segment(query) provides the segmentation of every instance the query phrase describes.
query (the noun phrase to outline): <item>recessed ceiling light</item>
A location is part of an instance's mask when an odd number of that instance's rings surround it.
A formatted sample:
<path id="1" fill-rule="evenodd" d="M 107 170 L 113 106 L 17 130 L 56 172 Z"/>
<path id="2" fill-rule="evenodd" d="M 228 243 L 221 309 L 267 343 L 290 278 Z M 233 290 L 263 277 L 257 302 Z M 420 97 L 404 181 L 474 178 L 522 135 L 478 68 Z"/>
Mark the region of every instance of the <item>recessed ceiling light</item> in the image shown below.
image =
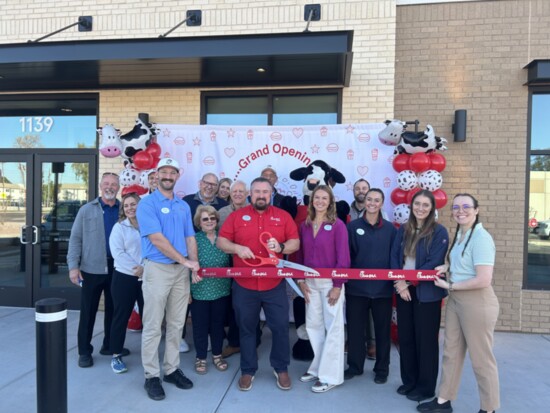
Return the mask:
<path id="1" fill-rule="evenodd" d="M 62 112 L 70 112 L 74 111 L 70 108 L 64 107 L 60 109 Z"/>
<path id="2" fill-rule="evenodd" d="M 266 72 L 266 69 L 265 68 L 259 67 L 258 69 L 257 67 L 257 72 L 262 73 Z"/>

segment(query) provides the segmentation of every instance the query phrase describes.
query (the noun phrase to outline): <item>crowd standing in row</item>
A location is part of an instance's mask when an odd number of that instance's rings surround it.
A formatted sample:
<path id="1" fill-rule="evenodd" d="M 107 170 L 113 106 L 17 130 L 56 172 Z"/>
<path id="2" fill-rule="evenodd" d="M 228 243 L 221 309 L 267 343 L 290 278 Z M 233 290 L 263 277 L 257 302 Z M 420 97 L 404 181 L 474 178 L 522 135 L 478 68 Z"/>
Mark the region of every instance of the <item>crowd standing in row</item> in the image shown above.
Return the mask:
<path id="1" fill-rule="evenodd" d="M 105 297 L 104 338 L 100 354 L 112 356 L 111 367 L 116 374 L 128 370 L 122 358 L 130 354 L 123 346 L 127 321 L 137 300 L 143 324 L 141 357 L 145 375 L 145 388 L 150 399 L 164 400 L 163 381 L 187 390 L 194 385 L 180 370 L 180 347 L 190 301 L 196 354 L 195 373 L 204 374 L 208 371 L 207 352 L 210 338 L 213 366 L 221 372 L 229 368 L 225 358 L 240 351 L 241 376 L 237 384 L 241 391 L 250 391 L 258 365 L 256 348 L 259 343 L 259 313 L 262 308 L 272 334 L 271 363 L 278 388 L 291 390 L 287 285 L 279 279 L 203 279 L 197 274 L 200 267 L 244 266 L 244 261 L 259 256 L 292 254 L 304 264 L 312 268 L 437 269 L 439 277 L 433 282 L 378 281 L 311 279 L 297 281 L 306 301 L 306 328 L 315 357 L 299 381 L 313 383 L 313 392 L 325 392 L 362 373 L 367 350 L 375 351 L 374 382 L 385 384 L 389 371 L 392 295 L 396 292 L 401 376 L 402 384 L 396 392 L 418 402 L 434 397 L 439 367 L 438 339 L 442 301 L 448 294 L 442 372 L 438 397 L 417 406 L 420 412 L 452 412 L 451 400 L 456 399 L 466 350 L 469 351 L 478 384 L 482 413 L 500 408 L 497 365 L 491 348 L 499 307 L 492 286 L 495 244 L 478 219 L 478 201 L 470 194 L 459 194 L 452 200 L 452 215 L 458 226 L 449 252 L 447 230 L 435 221 L 435 201 L 430 191 L 420 191 L 412 198 L 410 220 L 398 230 L 383 216 L 384 193 L 361 178 L 354 186 L 354 201 L 351 206 L 352 219 L 347 225 L 337 218 L 334 196 L 330 186 L 319 185 L 311 195 L 305 221 L 297 224 L 289 213 L 276 207 L 282 196 L 272 186 L 278 181 L 275 169 L 268 167 L 251 183 L 249 199 L 245 182 L 218 178 L 209 172 L 201 178 L 198 192 L 179 200 L 173 191 L 180 174 L 178 162 L 167 157 L 159 162 L 156 173 L 149 176 L 152 192 L 142 199 L 131 193 L 117 201 L 119 186 L 117 174 L 105 173 L 100 180 L 101 196 L 79 209 L 71 234 L 67 257 L 71 282 L 82 287 L 80 319 L 78 333 L 79 367 L 93 366 L 91 338 L 102 291 Z M 162 382 L 158 349 L 164 330 L 165 339 Z M 348 367 L 345 371 L 344 307 L 347 323 Z M 222 349 L 226 317 L 229 316 L 228 347 Z M 270 232 L 266 250 L 259 237 L 262 232 Z M 371 313 L 374 336 L 368 326 Z M 233 326 L 230 315 L 234 311 Z"/>

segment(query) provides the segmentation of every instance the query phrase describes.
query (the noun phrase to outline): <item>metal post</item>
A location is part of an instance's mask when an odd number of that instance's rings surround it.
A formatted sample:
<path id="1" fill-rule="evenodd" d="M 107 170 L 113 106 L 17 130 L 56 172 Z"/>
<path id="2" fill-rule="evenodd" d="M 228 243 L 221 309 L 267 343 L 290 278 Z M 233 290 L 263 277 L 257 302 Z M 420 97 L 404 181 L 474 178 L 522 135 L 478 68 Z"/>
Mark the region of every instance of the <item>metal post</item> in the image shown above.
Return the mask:
<path id="1" fill-rule="evenodd" d="M 37 408 L 37 413 L 67 413 L 68 409 L 67 396 L 67 301 L 59 298 L 47 298 L 36 302 L 35 308 L 36 326 Z"/>

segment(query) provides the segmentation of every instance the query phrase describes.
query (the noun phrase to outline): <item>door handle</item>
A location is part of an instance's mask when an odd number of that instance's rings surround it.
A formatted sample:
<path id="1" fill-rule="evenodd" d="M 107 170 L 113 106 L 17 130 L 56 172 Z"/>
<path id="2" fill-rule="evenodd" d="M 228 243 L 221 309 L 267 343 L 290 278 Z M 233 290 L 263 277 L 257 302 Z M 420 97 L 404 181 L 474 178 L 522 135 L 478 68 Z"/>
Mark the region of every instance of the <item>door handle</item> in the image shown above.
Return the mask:
<path id="1" fill-rule="evenodd" d="M 38 227 L 34 225 L 32 225 L 33 238 L 32 245 L 37 245 L 38 243 Z"/>
<path id="2" fill-rule="evenodd" d="M 27 228 L 30 226 L 26 225 L 22 225 L 21 228 L 20 240 L 21 244 L 26 245 L 30 243 L 30 241 L 26 241 L 25 233 Z"/>

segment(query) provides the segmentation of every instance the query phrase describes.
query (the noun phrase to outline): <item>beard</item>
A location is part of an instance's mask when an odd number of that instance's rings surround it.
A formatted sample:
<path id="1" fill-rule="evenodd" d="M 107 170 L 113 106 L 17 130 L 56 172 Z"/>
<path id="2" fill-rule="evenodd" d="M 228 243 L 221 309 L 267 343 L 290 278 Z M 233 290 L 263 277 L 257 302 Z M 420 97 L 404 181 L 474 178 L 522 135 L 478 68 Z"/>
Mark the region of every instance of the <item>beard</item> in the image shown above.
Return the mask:
<path id="1" fill-rule="evenodd" d="M 253 205 L 254 209 L 261 211 L 266 210 L 269 205 L 269 203 L 263 198 L 260 198 L 256 199 L 252 205 Z"/>
<path id="2" fill-rule="evenodd" d="M 365 202 L 366 196 L 366 194 L 364 194 L 360 193 L 360 194 L 354 196 L 355 201 L 360 204 Z"/>
<path id="3" fill-rule="evenodd" d="M 175 180 L 169 179 L 163 179 L 158 181 L 160 182 L 158 183 L 161 188 L 166 191 L 169 191 L 173 189 L 175 185 Z"/>
<path id="4" fill-rule="evenodd" d="M 110 201 L 116 198 L 117 192 L 112 190 L 113 189 L 107 189 L 103 191 L 102 198 Z"/>

